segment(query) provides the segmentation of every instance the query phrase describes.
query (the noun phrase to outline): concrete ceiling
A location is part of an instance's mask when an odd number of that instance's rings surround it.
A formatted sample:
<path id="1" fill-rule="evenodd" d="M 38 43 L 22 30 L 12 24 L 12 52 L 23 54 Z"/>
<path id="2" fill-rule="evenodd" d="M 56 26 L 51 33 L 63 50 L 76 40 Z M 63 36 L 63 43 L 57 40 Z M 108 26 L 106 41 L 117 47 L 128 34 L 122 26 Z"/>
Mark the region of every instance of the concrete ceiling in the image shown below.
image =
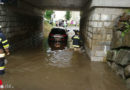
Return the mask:
<path id="1" fill-rule="evenodd" d="M 68 9 L 73 10 L 81 10 L 79 9 L 83 8 L 84 5 L 87 4 L 88 0 L 23 0 L 33 5 L 42 9 L 54 9 L 61 10 L 59 9 L 64 10 Z"/>

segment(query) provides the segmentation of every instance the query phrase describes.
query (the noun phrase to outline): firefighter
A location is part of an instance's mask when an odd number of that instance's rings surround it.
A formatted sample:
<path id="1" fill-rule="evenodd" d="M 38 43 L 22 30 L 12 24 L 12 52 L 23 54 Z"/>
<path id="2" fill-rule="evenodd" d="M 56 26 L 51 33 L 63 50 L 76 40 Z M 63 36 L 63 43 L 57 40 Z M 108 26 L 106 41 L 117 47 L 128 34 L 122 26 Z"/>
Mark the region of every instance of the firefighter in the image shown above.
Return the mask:
<path id="1" fill-rule="evenodd" d="M 3 75 L 5 72 L 5 54 L 8 55 L 10 55 L 9 49 L 9 45 L 8 41 L 5 36 L 2 32 L 1 29 L 1 25 L 0 27 L 0 75 Z"/>
<path id="2" fill-rule="evenodd" d="M 76 35 L 72 36 L 73 44 L 74 51 L 75 51 L 79 50 L 80 46 L 80 42 L 79 31 L 78 30 L 74 30 L 75 34 Z"/>

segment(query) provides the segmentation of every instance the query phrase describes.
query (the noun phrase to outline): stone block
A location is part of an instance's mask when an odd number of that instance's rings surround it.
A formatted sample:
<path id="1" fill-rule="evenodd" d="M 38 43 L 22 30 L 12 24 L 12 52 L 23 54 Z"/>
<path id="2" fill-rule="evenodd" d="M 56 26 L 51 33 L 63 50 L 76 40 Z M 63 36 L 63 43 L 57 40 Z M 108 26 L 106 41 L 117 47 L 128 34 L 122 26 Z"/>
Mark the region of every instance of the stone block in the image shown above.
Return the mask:
<path id="1" fill-rule="evenodd" d="M 111 42 L 112 41 L 100 40 L 99 40 L 98 44 L 101 45 L 110 46 Z"/>
<path id="2" fill-rule="evenodd" d="M 88 26 L 91 27 L 92 27 L 93 23 L 93 21 L 88 21 Z"/>
<path id="3" fill-rule="evenodd" d="M 112 70 L 117 71 L 119 67 L 116 63 L 113 62 L 111 66 Z"/>
<path id="4" fill-rule="evenodd" d="M 124 70 L 125 74 L 126 77 L 130 77 L 130 65 L 129 65 L 127 66 L 126 66 Z"/>
<path id="5" fill-rule="evenodd" d="M 112 36 L 113 30 L 114 29 L 105 28 L 107 29 L 105 29 L 107 34 L 111 34 Z"/>
<path id="6" fill-rule="evenodd" d="M 113 62 L 111 66 L 111 69 L 112 67 L 113 71 L 117 72 L 115 73 L 120 76 L 124 79 L 126 78 L 124 72 L 124 68 L 120 66 Z"/>
<path id="7" fill-rule="evenodd" d="M 2 27 L 6 27 L 7 26 L 7 22 L 0 22 L 0 24 Z"/>
<path id="8" fill-rule="evenodd" d="M 93 39 L 96 40 L 101 40 L 102 36 L 99 34 L 93 34 Z"/>
<path id="9" fill-rule="evenodd" d="M 92 38 L 92 33 L 90 32 L 88 32 L 88 37 Z"/>
<path id="10" fill-rule="evenodd" d="M 101 16 L 101 20 L 104 21 L 111 21 L 112 20 L 112 16 L 108 14 L 102 14 Z"/>
<path id="11" fill-rule="evenodd" d="M 11 21 L 16 21 L 17 20 L 16 17 L 12 16 L 8 17 L 8 20 Z"/>
<path id="12" fill-rule="evenodd" d="M 129 30 L 126 34 L 125 32 L 125 36 L 123 37 L 122 46 L 129 47 L 130 47 L 130 32 Z"/>
<path id="13" fill-rule="evenodd" d="M 112 35 L 111 34 L 107 34 L 106 39 L 107 41 L 111 41 L 112 39 Z"/>
<path id="14" fill-rule="evenodd" d="M 108 35 L 105 33 L 100 33 L 96 34 L 93 34 L 93 39 L 95 40 L 99 40 L 99 42 L 103 42 L 104 40 L 104 42 L 111 41 L 111 35 L 109 33 Z"/>
<path id="15" fill-rule="evenodd" d="M 126 81 L 127 88 L 130 89 L 130 79 L 129 77 Z"/>
<path id="16" fill-rule="evenodd" d="M 112 21 L 114 21 L 118 19 L 119 17 L 119 15 L 115 15 L 117 14 L 113 15 L 112 16 Z"/>
<path id="17" fill-rule="evenodd" d="M 100 14 L 96 14 L 92 15 L 92 20 L 97 20 L 98 22 L 101 18 L 100 19 Z"/>
<path id="18" fill-rule="evenodd" d="M 93 38 L 92 43 L 92 45 L 95 46 L 100 46 L 100 42 L 99 41 L 101 40 L 94 40 Z"/>
<path id="19" fill-rule="evenodd" d="M 107 58 L 106 56 L 107 60 L 112 61 L 113 61 L 114 51 L 115 50 L 111 50 L 107 52 Z"/>
<path id="20" fill-rule="evenodd" d="M 1 12 L 0 10 L 0 15 L 6 15 L 6 13 L 7 15 L 6 10 L 2 10 Z"/>
<path id="21" fill-rule="evenodd" d="M 102 27 L 97 27 L 99 28 L 93 28 L 93 33 L 96 34 L 96 33 L 99 34 L 112 34 L 113 30 L 112 32 L 112 29 L 110 29 Z"/>
<path id="22" fill-rule="evenodd" d="M 98 22 L 93 21 L 91 24 L 91 27 L 98 27 Z"/>
<path id="23" fill-rule="evenodd" d="M 88 31 L 91 32 L 92 32 L 93 28 L 92 30 L 92 27 L 88 27 Z"/>
<path id="24" fill-rule="evenodd" d="M 4 9 L 3 8 L 1 4 L 0 7 L 0 11 Z"/>
<path id="25" fill-rule="evenodd" d="M 116 58 L 115 57 L 115 61 L 118 65 L 119 64 L 123 66 L 129 65 L 130 63 L 130 51 L 129 50 L 125 50 L 121 49 L 118 54 Z"/>
<path id="26" fill-rule="evenodd" d="M 111 67 L 112 66 L 112 62 L 108 61 L 107 62 L 108 66 Z"/>
<path id="27" fill-rule="evenodd" d="M 98 29 L 97 28 L 93 28 L 93 30 L 92 30 L 94 34 L 98 32 Z M 99 31 L 99 33 L 100 33 L 100 32 Z"/>
<path id="28" fill-rule="evenodd" d="M 105 56 L 105 52 L 103 51 L 96 50 L 95 55 L 95 56 L 100 57 L 104 57 Z"/>
<path id="29" fill-rule="evenodd" d="M 90 20 L 91 22 L 92 18 L 92 15 L 87 18 L 88 22 Z"/>
<path id="30" fill-rule="evenodd" d="M 101 57 L 91 56 L 91 61 L 96 61 L 103 62 L 103 58 L 105 57 Z"/>
<path id="31" fill-rule="evenodd" d="M 115 61 L 119 52 L 115 50 L 113 50 L 113 56 L 112 61 L 116 62 Z"/>
<path id="32" fill-rule="evenodd" d="M 106 57 L 108 61 L 110 61 L 115 62 L 116 56 L 117 58 L 118 52 L 115 50 L 111 50 L 107 52 L 107 57 Z"/>
<path id="33" fill-rule="evenodd" d="M 111 48 L 118 48 L 122 46 L 122 44 L 123 40 L 121 35 L 121 31 L 114 31 L 111 45 Z"/>
<path id="34" fill-rule="evenodd" d="M 114 26 L 113 22 L 104 22 L 104 27 L 107 28 L 113 28 Z"/>
<path id="35" fill-rule="evenodd" d="M 88 44 L 89 48 L 92 48 L 92 42 L 91 38 L 88 38 Z"/>
<path id="36" fill-rule="evenodd" d="M 2 28 L 3 32 L 4 30 L 6 35 L 7 34 L 9 34 L 11 30 L 9 29 L 11 28 Z M 7 35 L 7 36 L 8 36 L 9 35 Z"/>
<path id="37" fill-rule="evenodd" d="M 91 49 L 96 50 L 100 50 L 104 51 L 104 46 L 98 45 L 100 46 L 94 45 L 92 45 L 93 48 Z M 106 46 L 107 48 L 109 47 L 107 46 Z"/>
<path id="38" fill-rule="evenodd" d="M 103 27 L 103 22 L 97 22 L 97 24 L 98 26 L 96 27 Z"/>
<path id="39" fill-rule="evenodd" d="M 122 36 L 121 35 L 122 32 L 120 31 L 115 31 L 113 34 L 112 44 L 112 48 L 126 47 L 130 47 L 130 31 L 128 31 L 127 34 L 126 32 L 124 37 Z"/>
<path id="40" fill-rule="evenodd" d="M 103 31 L 102 28 L 93 28 L 93 33 L 95 34 L 99 34 Z"/>
<path id="41" fill-rule="evenodd" d="M 3 22 L 6 20 L 6 17 L 4 16 L 0 16 L 0 21 L 4 21 Z"/>
<path id="42" fill-rule="evenodd" d="M 98 21 L 93 21 L 88 24 L 92 27 L 98 27 L 96 28 L 100 27 L 103 27 L 103 22 L 98 22 L 100 21 L 96 22 Z"/>

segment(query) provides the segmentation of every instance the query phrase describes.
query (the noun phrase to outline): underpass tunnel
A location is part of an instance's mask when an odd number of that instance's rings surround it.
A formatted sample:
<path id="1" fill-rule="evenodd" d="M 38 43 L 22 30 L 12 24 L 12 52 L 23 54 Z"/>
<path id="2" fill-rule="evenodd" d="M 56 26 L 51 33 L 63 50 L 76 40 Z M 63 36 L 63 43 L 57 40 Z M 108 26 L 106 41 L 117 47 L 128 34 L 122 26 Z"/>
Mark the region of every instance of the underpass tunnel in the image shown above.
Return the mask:
<path id="1" fill-rule="evenodd" d="M 1 4 L 0 7 L 1 15 L 0 13 L 1 21 L 0 23 L 2 27 L 2 30 L 8 39 L 10 44 L 10 50 L 13 51 L 22 49 L 38 47 L 41 43 L 43 39 L 43 12 L 44 14 L 43 10 L 38 9 L 34 7 L 30 4 L 23 2 L 22 2 L 19 0 L 5 0 L 4 4 Z"/>
<path id="2" fill-rule="evenodd" d="M 10 50 L 13 51 L 17 50 L 16 51 L 20 49 L 33 48 L 37 47 L 42 46 L 42 45 L 44 34 L 43 35 L 44 29 L 43 31 L 44 23 L 43 25 L 44 19 L 44 9 L 41 9 L 37 6 L 32 5 L 31 3 L 27 1 L 17 0 L 6 0 L 3 5 L 1 2 L 1 15 L 2 21 L 1 19 L 2 30 L 7 37 L 8 41 L 9 39 L 10 46 Z M 75 5 L 73 8 L 74 9 L 68 9 L 71 7 L 67 7 L 65 6 L 61 8 L 59 7 L 55 7 L 59 10 L 79 10 L 79 6 L 80 7 L 79 5 L 77 9 Z M 52 6 L 51 8 L 53 8 Z"/>
<path id="3" fill-rule="evenodd" d="M 60 10 L 46 10 L 44 16 L 44 33 L 43 31 L 44 35 L 44 46 L 43 48 L 47 49 L 48 45 L 48 43 L 52 50 L 56 49 L 54 50 L 62 50 L 66 48 L 73 49 L 73 45 L 72 42 L 73 42 L 72 38 L 75 34 L 75 31 L 80 32 L 80 11 L 76 11 L 68 10 L 70 11 Z M 47 19 L 49 13 L 53 13 L 49 19 Z M 81 40 L 78 42 L 80 42 L 79 44 L 81 47 Z M 69 18 L 68 20 L 66 19 Z"/>
<path id="4" fill-rule="evenodd" d="M 9 62 L 5 65 L 6 67 L 6 72 L 5 76 L 0 76 L 0 80 L 4 81 L 4 84 L 8 86 L 8 84 L 15 88 L 12 90 L 25 90 L 23 89 L 32 90 L 98 90 L 96 89 L 103 90 L 127 90 L 125 85 L 123 81 L 112 72 L 106 63 L 102 63 L 106 60 L 106 55 L 109 49 L 113 49 L 112 47 L 113 35 L 115 35 L 116 39 L 113 47 L 120 46 L 120 43 L 116 41 L 121 41 L 122 39 L 118 40 L 121 33 L 115 33 L 114 28 L 115 28 L 115 24 L 119 19 L 120 16 L 124 13 L 126 9 L 130 8 L 130 1 L 128 0 L 85 0 L 0 0 L 0 25 L 2 26 L 2 30 L 9 42 L 10 46 L 10 51 L 15 52 L 8 57 L 6 57 Z M 59 10 L 76 11 L 80 11 L 80 35 L 82 39 L 85 52 L 77 52 L 73 50 L 66 48 L 68 49 L 53 51 L 49 50 L 45 50 L 48 46 L 42 43 L 47 43 L 48 35 L 46 38 L 45 30 L 45 26 L 44 22 L 45 20 L 44 16 L 46 8 L 48 10 Z M 120 71 L 125 69 L 120 68 L 121 65 L 117 66 L 114 61 L 115 68 Z M 32 50 L 26 50 L 30 48 Z M 97 62 L 91 62 L 93 61 L 99 61 Z M 128 38 L 126 41 L 130 40 Z M 42 47 L 43 51 L 40 47 Z M 124 50 L 123 54 L 125 57 L 124 53 Z"/>
<path id="5" fill-rule="evenodd" d="M 66 10 L 77 10 L 81 12 L 80 30 L 81 36 L 83 40 L 84 46 L 87 53 L 92 61 L 104 61 L 104 57 L 106 56 L 106 52 L 110 49 L 112 37 L 112 35 L 114 24 L 118 17 L 124 13 L 124 8 L 117 8 L 120 6 L 124 7 L 122 6 L 125 4 L 125 7 L 128 7 L 126 2 L 122 4 L 123 5 L 118 4 L 115 6 L 113 4 L 113 8 L 108 8 L 110 2 L 104 4 L 104 8 L 100 2 L 99 4 L 99 8 L 96 0 L 90 1 L 92 0 L 84 1 L 85 0 L 79 1 L 59 1 L 55 2 L 55 1 L 46 2 L 48 1 L 42 1 L 42 0 L 38 2 L 34 0 L 33 1 L 25 0 L 24 1 L 20 0 L 5 0 L 3 5 L 2 3 L 0 6 L 1 12 L 1 21 L 2 29 L 5 34 L 9 40 L 9 42 L 11 45 L 11 50 L 15 50 L 19 49 L 35 47 L 42 45 L 43 37 L 43 29 L 44 13 L 45 9 L 49 9 Z M 60 3 L 58 7 L 57 2 Z"/>

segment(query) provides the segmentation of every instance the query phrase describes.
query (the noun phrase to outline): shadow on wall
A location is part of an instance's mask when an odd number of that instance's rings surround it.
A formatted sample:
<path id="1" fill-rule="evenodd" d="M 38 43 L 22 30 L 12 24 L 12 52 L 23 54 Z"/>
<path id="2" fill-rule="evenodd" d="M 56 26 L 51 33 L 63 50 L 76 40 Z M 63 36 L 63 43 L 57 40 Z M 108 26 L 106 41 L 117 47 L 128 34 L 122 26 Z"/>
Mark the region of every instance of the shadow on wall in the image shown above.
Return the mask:
<path id="1" fill-rule="evenodd" d="M 38 46 L 41 45 L 43 37 L 43 17 L 39 16 L 32 16 L 28 15 L 15 12 L 11 9 L 4 5 L 0 5 L 0 10 L 1 8 L 0 13 L 1 21 L 0 23 L 2 26 L 3 27 L 2 30 L 6 36 L 9 41 L 11 48 L 12 51 L 19 49 L 29 48 L 33 47 L 33 48 Z"/>

